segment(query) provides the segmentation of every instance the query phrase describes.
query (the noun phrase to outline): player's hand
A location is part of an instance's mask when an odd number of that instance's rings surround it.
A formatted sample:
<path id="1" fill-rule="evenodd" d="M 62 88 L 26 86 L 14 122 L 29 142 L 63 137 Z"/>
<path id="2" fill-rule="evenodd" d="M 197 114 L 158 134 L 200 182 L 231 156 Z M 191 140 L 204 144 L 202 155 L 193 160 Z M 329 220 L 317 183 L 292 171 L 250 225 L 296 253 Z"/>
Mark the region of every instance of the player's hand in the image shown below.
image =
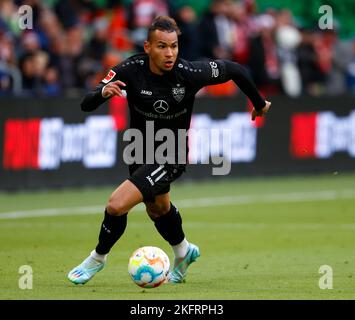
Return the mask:
<path id="1" fill-rule="evenodd" d="M 112 82 L 111 82 L 104 86 L 102 90 L 102 96 L 105 98 L 109 98 L 116 95 L 122 97 L 123 95 L 122 91 L 120 87 L 121 86 L 125 87 L 126 85 L 125 83 L 119 80 L 117 80 Z"/>
<path id="2" fill-rule="evenodd" d="M 266 104 L 265 105 L 262 109 L 258 111 L 254 108 L 252 109 L 252 113 L 251 118 L 253 122 L 257 116 L 264 116 L 268 111 L 271 105 L 271 102 L 265 101 Z"/>

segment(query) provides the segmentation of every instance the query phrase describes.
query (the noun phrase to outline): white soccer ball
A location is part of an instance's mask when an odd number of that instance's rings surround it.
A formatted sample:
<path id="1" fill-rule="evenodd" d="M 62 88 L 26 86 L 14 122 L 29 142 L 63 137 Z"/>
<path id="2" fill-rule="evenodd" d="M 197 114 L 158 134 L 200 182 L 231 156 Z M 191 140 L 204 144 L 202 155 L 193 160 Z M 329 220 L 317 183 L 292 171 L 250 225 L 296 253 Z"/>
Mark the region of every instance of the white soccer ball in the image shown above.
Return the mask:
<path id="1" fill-rule="evenodd" d="M 145 288 L 154 288 L 159 286 L 166 281 L 170 266 L 170 262 L 168 257 L 166 253 L 161 249 L 157 247 L 150 246 L 146 246 L 140 248 L 133 252 L 129 260 L 128 267 L 128 272 L 132 280 L 139 286 Z"/>

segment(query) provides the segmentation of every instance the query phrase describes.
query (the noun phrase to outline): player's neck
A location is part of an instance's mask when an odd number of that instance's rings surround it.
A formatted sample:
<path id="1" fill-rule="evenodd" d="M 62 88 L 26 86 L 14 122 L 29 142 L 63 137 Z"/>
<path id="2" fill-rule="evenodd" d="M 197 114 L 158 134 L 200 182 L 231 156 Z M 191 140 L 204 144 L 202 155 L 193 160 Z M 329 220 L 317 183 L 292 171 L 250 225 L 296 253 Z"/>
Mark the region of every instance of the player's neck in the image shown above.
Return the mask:
<path id="1" fill-rule="evenodd" d="M 164 75 L 164 72 L 160 69 L 153 63 L 151 59 L 149 59 L 149 68 L 152 73 L 156 75 L 160 76 Z"/>

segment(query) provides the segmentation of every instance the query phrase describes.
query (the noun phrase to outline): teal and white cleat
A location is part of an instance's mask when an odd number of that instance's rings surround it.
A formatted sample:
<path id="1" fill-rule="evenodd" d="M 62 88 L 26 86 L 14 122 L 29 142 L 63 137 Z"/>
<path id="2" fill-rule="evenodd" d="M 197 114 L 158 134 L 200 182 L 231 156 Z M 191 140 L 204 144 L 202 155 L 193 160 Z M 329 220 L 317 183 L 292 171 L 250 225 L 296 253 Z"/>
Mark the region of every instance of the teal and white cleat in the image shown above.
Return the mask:
<path id="1" fill-rule="evenodd" d="M 184 257 L 185 258 L 175 259 L 174 263 L 174 267 L 173 271 L 170 272 L 168 276 L 168 282 L 173 283 L 182 283 L 187 273 L 187 270 L 190 264 L 196 261 L 197 258 L 200 257 L 200 252 L 199 248 L 195 245 L 190 243 L 188 249 L 186 256 Z"/>
<path id="2" fill-rule="evenodd" d="M 68 278 L 72 283 L 77 284 L 84 284 L 90 280 L 95 274 L 104 268 L 106 262 L 102 262 L 94 259 L 93 257 L 89 256 L 89 257 L 85 259 L 82 263 L 73 269 L 68 273 Z"/>

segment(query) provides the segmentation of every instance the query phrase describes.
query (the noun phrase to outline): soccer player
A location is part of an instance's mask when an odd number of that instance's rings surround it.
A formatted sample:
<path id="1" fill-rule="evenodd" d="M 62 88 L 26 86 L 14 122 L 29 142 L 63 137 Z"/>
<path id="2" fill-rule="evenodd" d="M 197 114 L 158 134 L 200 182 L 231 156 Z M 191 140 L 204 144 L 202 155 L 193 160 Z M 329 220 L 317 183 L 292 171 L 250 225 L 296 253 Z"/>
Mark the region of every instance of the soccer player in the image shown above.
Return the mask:
<path id="1" fill-rule="evenodd" d="M 148 31 L 148 37 L 144 44 L 145 53 L 134 55 L 113 68 L 97 87 L 96 89 L 84 96 L 81 105 L 83 111 L 93 111 L 112 96 L 124 96 L 123 89 L 126 93 L 130 112 L 130 128 L 141 130 L 146 142 L 146 127 L 148 122 L 153 123 L 155 132 L 165 128 L 173 131 L 177 140 L 179 128 L 188 130 L 190 123 L 195 96 L 202 87 L 233 80 L 249 98 L 253 102 L 252 120 L 267 113 L 271 104 L 261 97 L 242 65 L 225 60 L 189 62 L 178 57 L 178 36 L 181 32 L 172 17 L 160 16 L 154 20 Z M 143 145 L 145 157 L 143 163 L 129 164 L 130 176 L 109 197 L 99 235 L 97 246 L 82 263 L 69 272 L 68 279 L 75 284 L 84 284 L 105 266 L 107 255 L 125 231 L 128 212 L 139 203 L 144 202 L 147 212 L 161 236 L 171 245 L 175 256 L 173 268 L 168 277 L 168 282 L 181 283 L 185 277 L 189 266 L 201 255 L 197 246 L 187 241 L 183 230 L 180 212 L 170 201 L 170 184 L 183 174 L 187 162 L 179 161 L 162 163 L 146 161 L 150 153 L 156 151 L 159 143 L 154 140 L 152 150 L 147 150 L 149 146 Z M 174 154 L 171 158 L 178 159 L 178 154 Z M 178 153 L 183 151 L 177 147 Z"/>

